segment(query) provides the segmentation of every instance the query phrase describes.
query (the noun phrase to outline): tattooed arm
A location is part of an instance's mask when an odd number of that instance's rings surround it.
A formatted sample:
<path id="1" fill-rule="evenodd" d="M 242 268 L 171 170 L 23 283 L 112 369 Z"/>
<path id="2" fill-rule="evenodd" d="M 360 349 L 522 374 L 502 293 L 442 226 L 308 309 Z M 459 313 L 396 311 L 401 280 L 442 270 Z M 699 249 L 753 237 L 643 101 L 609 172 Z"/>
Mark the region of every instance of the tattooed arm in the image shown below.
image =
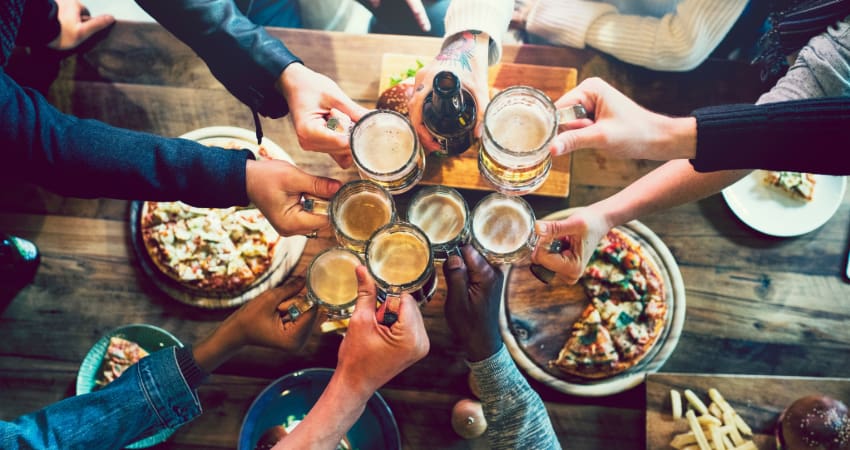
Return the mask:
<path id="1" fill-rule="evenodd" d="M 410 118 L 426 151 L 431 152 L 439 149 L 439 145 L 433 139 L 422 122 L 422 107 L 426 96 L 431 91 L 434 76 L 441 71 L 450 70 L 457 74 L 463 85 L 473 96 L 477 104 L 477 121 L 476 136 L 480 136 L 480 122 L 489 99 L 487 67 L 499 61 L 501 53 L 501 36 L 507 29 L 513 10 L 513 0 L 453 0 L 446 15 L 446 34 L 441 52 L 417 73 L 414 94 L 409 103 Z"/>

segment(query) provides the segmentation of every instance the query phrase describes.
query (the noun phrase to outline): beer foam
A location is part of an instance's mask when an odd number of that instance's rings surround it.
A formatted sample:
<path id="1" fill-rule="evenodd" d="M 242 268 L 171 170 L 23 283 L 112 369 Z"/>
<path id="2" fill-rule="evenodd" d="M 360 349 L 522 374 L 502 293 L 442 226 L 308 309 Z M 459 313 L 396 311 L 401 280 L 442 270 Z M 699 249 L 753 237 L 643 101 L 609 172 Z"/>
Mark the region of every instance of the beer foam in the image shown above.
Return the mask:
<path id="1" fill-rule="evenodd" d="M 494 200 L 484 205 L 484 208 L 477 207 L 473 219 L 473 232 L 476 238 L 484 248 L 498 254 L 506 254 L 514 252 L 527 243 L 532 225 L 531 217 L 521 206 L 509 200 Z"/>
<path id="2" fill-rule="evenodd" d="M 365 241 L 380 227 L 390 222 L 391 216 L 391 210 L 385 198 L 373 192 L 364 191 L 356 193 L 345 199 L 334 219 L 337 226 L 348 236 L 359 241 Z"/>
<path id="3" fill-rule="evenodd" d="M 493 138 L 501 147 L 518 152 L 525 152 L 535 150 L 543 146 L 550 137 L 552 129 L 552 119 L 548 119 L 542 113 L 532 106 L 520 103 L 505 106 L 487 118 L 487 126 Z"/>
<path id="4" fill-rule="evenodd" d="M 360 262 L 355 255 L 343 251 L 331 251 L 322 255 L 312 263 L 309 276 L 310 287 L 318 298 L 327 303 L 334 305 L 342 305 L 350 302 L 356 298 L 358 286 L 355 271 Z"/>
<path id="5" fill-rule="evenodd" d="M 371 122 L 356 130 L 356 142 L 352 149 L 359 163 L 367 170 L 375 173 L 384 174 L 400 170 L 410 161 L 416 146 L 413 133 L 408 124 L 398 117 L 389 115 L 384 117 L 373 116 Z"/>
<path id="6" fill-rule="evenodd" d="M 463 229 L 465 222 L 465 217 L 463 206 L 453 197 L 439 193 L 434 193 L 419 199 L 409 213 L 409 221 L 422 229 L 428 237 L 432 244 L 439 244 L 447 242 L 457 237 Z"/>
<path id="7" fill-rule="evenodd" d="M 425 271 L 429 262 L 430 250 L 422 240 L 407 232 L 396 232 L 379 235 L 369 246 L 368 263 L 374 275 L 389 284 L 395 286 L 400 286 L 416 281 Z"/>

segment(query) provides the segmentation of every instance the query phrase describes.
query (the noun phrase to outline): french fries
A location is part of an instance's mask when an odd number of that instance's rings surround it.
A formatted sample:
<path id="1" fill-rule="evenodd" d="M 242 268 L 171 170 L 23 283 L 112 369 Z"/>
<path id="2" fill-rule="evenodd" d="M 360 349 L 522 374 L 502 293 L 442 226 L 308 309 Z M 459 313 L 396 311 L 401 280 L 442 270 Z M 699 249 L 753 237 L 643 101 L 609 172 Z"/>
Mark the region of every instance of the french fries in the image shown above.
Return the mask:
<path id="1" fill-rule="evenodd" d="M 670 443 L 670 447 L 680 450 L 759 450 L 754 442 L 746 437 L 752 437 L 753 433 L 751 429 L 717 389 L 713 388 L 708 390 L 708 395 L 711 401 L 708 406 L 691 390 L 687 389 L 683 391 L 689 407 L 684 416 L 688 423 L 690 431 L 675 435 Z M 675 419 L 681 418 L 683 405 L 678 391 L 672 389 L 670 393 L 671 399 L 672 414 Z"/>

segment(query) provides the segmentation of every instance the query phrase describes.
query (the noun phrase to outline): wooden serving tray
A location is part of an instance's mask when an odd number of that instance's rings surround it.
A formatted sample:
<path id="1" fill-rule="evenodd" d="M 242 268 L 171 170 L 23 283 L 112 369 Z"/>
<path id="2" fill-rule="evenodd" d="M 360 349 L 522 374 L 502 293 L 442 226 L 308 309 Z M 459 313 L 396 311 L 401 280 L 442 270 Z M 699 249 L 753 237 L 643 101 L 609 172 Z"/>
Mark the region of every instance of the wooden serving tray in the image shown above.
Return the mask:
<path id="1" fill-rule="evenodd" d="M 569 285 L 556 278 L 548 285 L 541 282 L 530 272 L 528 261 L 512 266 L 506 276 L 507 283 L 503 291 L 503 311 L 500 317 L 500 326 L 503 339 L 517 365 L 530 376 L 559 391 L 570 394 L 584 396 L 598 396 L 611 395 L 636 386 L 643 382 L 645 374 L 657 371 L 666 361 L 675 349 L 684 323 L 686 306 L 683 280 L 675 260 L 667 247 L 654 232 L 638 221 L 633 221 L 616 228 L 632 238 L 642 246 L 648 257 L 652 258 L 660 270 L 665 286 L 668 309 L 666 326 L 662 334 L 646 356 L 637 365 L 622 373 L 608 378 L 593 380 L 567 374 L 556 368 L 549 368 L 548 361 L 556 359 L 571 330 L 571 326 L 578 318 L 589 302 L 581 284 Z M 567 217 L 573 210 L 569 209 L 556 212 L 542 219 L 557 220 Z"/>
<path id="2" fill-rule="evenodd" d="M 489 68 L 489 81 L 491 92 L 516 85 L 527 85 L 539 89 L 545 93 L 554 101 L 577 84 L 577 70 L 573 68 L 556 67 L 509 63 L 500 63 Z M 495 189 L 481 175 L 478 168 L 478 149 L 465 152 L 457 157 L 447 158 L 429 157 L 426 164 L 426 171 L 421 183 L 433 185 L 437 184 L 466 189 L 487 190 Z M 569 195 L 571 158 L 569 154 L 554 159 L 546 182 L 531 194 L 564 198 Z M 390 86 L 390 77 L 396 76 L 417 65 L 417 60 L 426 64 L 432 57 L 387 53 L 383 55 L 378 95 Z"/>
<path id="3" fill-rule="evenodd" d="M 711 375 L 664 373 L 647 374 L 646 385 L 646 446 L 648 450 L 672 449 L 669 444 L 675 435 L 690 430 L 685 419 L 673 419 L 671 411 L 670 389 L 676 389 L 682 394 L 685 389 L 691 389 L 707 406 L 709 401 L 707 392 L 709 388 L 716 388 L 754 431 L 753 440 L 760 450 L 775 450 L 774 426 L 782 410 L 798 398 L 812 394 L 827 395 L 846 402 L 850 399 L 850 379 L 743 375 Z M 683 396 L 683 412 L 688 404 Z"/>

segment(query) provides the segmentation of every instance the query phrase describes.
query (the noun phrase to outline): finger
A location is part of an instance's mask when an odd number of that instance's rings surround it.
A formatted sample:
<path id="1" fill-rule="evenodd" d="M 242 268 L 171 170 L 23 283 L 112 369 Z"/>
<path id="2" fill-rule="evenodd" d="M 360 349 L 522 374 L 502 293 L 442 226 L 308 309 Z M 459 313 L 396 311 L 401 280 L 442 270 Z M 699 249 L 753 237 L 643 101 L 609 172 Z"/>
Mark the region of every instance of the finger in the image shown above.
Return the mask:
<path id="1" fill-rule="evenodd" d="M 306 281 L 305 277 L 293 275 L 289 277 L 287 281 L 281 286 L 272 289 L 276 296 L 282 300 L 288 299 L 299 293 L 304 288 Z"/>
<path id="2" fill-rule="evenodd" d="M 475 248 L 470 245 L 465 245 L 461 250 L 466 267 L 468 271 L 468 279 L 474 282 L 489 279 L 494 275 L 492 266 L 487 261 Z"/>
<path id="3" fill-rule="evenodd" d="M 388 296 L 377 309 L 376 314 L 376 320 L 381 324 L 390 327 L 396 323 L 399 318 L 402 300 L 402 296 Z"/>
<path id="4" fill-rule="evenodd" d="M 446 280 L 447 288 L 446 307 L 457 302 L 464 302 L 468 300 L 468 273 L 466 264 L 461 256 L 454 254 L 449 256 L 443 265 L 444 276 Z"/>
<path id="5" fill-rule="evenodd" d="M 298 132 L 299 142 L 305 150 L 318 151 L 327 153 L 348 151 L 349 146 L 349 134 L 337 132 L 328 128 L 326 121 L 322 118 L 312 118 L 300 125 L 301 130 Z M 298 123 L 295 128 L 299 128 Z"/>
<path id="6" fill-rule="evenodd" d="M 364 311 L 371 314 L 374 314 L 376 310 L 377 296 L 376 286 L 374 280 L 365 266 L 359 265 L 355 270 L 358 283 L 358 293 L 357 300 L 355 304 L 355 313 L 359 311 Z"/>
<path id="7" fill-rule="evenodd" d="M 605 137 L 599 124 L 594 124 L 583 128 L 567 130 L 561 133 L 554 139 L 550 145 L 550 153 L 554 156 L 558 156 L 571 153 L 579 149 L 600 148 L 605 148 Z"/>
<path id="8" fill-rule="evenodd" d="M 424 32 L 429 32 L 431 29 L 431 24 L 427 14 L 427 12 L 423 3 L 421 0 L 407 0 L 407 3 L 411 10 L 420 28 Z"/>
<path id="9" fill-rule="evenodd" d="M 304 211 L 299 205 L 280 216 L 267 217 L 270 221 L 275 229 L 279 231 L 281 235 L 287 236 L 296 235 L 309 235 L 328 226 L 329 222 L 328 216 L 324 214 L 316 214 Z"/>
<path id="10" fill-rule="evenodd" d="M 331 158 L 332 157 L 339 167 L 346 169 L 350 168 L 353 164 L 353 158 L 351 154 L 342 154 L 334 153 L 336 154 L 330 154 Z"/>
<path id="11" fill-rule="evenodd" d="M 611 87 L 606 82 L 599 78 L 594 77 L 584 80 L 577 86 L 565 94 L 554 103 L 557 108 L 562 108 L 577 104 L 582 104 L 589 116 L 594 115 L 598 101 L 604 91 Z"/>
<path id="12" fill-rule="evenodd" d="M 489 89 L 486 84 L 482 89 L 477 88 L 471 90 L 475 98 L 477 104 L 476 119 L 475 137 L 479 137 L 480 139 L 483 130 L 484 116 L 485 111 L 490 99 L 489 96 Z"/>
<path id="13" fill-rule="evenodd" d="M 315 176 L 308 173 L 295 166 L 290 166 L 287 172 L 285 181 L 287 191 L 314 195 L 326 199 L 331 197 L 338 191 L 341 186 L 340 182 L 331 178 Z"/>
<path id="14" fill-rule="evenodd" d="M 586 227 L 578 218 L 569 217 L 565 219 L 556 221 L 550 221 L 540 220 L 535 223 L 535 231 L 540 238 L 537 242 L 541 242 L 547 239 L 566 237 L 572 235 L 583 234 Z"/>
<path id="15" fill-rule="evenodd" d="M 440 147 L 428 130 L 424 125 L 422 113 L 422 108 L 425 98 L 430 90 L 425 87 L 426 83 L 417 75 L 415 92 L 408 104 L 409 116 L 411 123 L 414 127 L 421 145 L 428 153 L 440 150 Z"/>
<path id="16" fill-rule="evenodd" d="M 399 303 L 397 313 L 397 320 L 396 322 L 397 326 L 407 329 L 424 329 L 424 320 L 422 316 L 421 310 L 417 302 L 410 294 L 404 293 L 399 298 Z"/>
<path id="17" fill-rule="evenodd" d="M 79 40 L 82 41 L 86 40 L 94 34 L 106 28 L 115 22 L 115 18 L 110 15 L 102 15 L 93 17 L 83 22 L 79 25 Z"/>
<path id="18" fill-rule="evenodd" d="M 348 116 L 354 122 L 361 120 L 362 116 L 369 112 L 370 110 L 358 104 L 346 95 L 342 95 L 341 97 L 334 97 L 332 100 L 332 107 L 337 109 Z"/>

